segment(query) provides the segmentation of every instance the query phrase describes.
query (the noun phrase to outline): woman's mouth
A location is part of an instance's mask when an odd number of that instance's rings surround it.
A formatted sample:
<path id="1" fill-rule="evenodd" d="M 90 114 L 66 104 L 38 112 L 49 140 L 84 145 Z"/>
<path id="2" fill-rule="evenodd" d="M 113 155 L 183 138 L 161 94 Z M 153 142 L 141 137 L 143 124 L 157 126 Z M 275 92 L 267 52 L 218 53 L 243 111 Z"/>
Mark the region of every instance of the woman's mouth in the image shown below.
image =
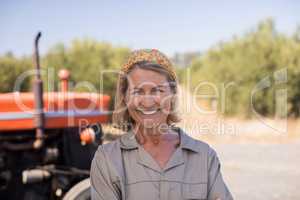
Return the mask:
<path id="1" fill-rule="evenodd" d="M 137 111 L 145 115 L 152 115 L 159 112 L 161 110 L 159 109 L 148 110 L 136 109 Z"/>

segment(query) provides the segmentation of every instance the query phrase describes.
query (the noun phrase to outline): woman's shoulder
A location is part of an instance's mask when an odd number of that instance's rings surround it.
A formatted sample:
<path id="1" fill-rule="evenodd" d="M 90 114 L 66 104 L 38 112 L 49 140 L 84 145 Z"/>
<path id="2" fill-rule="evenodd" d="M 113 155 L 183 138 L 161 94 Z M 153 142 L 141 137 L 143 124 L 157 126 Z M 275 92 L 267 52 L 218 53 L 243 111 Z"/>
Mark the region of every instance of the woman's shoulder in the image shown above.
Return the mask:
<path id="1" fill-rule="evenodd" d="M 120 139 L 116 139 L 116 140 L 100 145 L 95 153 L 93 161 L 95 162 L 106 163 L 104 164 L 109 167 L 110 173 L 114 175 L 114 177 L 122 177 L 123 171 L 122 157 L 120 145 Z"/>
<path id="2" fill-rule="evenodd" d="M 118 152 L 119 147 L 120 149 L 120 144 L 119 139 L 117 139 L 112 141 L 99 145 L 97 151 L 98 152 L 100 152 L 104 154 L 108 154 L 109 155 L 114 154 L 114 152 Z"/>
<path id="3" fill-rule="evenodd" d="M 114 140 L 103 144 L 98 146 L 97 152 L 100 152 L 104 154 L 108 154 L 109 156 L 113 156 L 116 154 L 121 154 L 121 149 L 128 149 L 137 147 L 137 144 L 135 139 L 130 132 L 122 134 L 119 138 L 118 138 Z"/>

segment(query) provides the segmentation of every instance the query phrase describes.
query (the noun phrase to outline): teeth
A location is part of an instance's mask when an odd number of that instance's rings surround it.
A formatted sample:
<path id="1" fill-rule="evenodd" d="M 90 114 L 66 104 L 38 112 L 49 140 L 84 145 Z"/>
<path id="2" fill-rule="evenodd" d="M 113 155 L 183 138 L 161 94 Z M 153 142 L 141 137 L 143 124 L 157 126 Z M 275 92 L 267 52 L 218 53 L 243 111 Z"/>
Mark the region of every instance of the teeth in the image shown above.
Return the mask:
<path id="1" fill-rule="evenodd" d="M 152 110 L 154 111 L 142 111 L 142 113 L 148 115 L 153 114 L 157 112 L 157 110 Z"/>
<path id="2" fill-rule="evenodd" d="M 149 111 L 139 110 L 138 108 L 138 112 L 139 111 L 146 115 L 150 115 L 155 113 L 159 110 L 153 110 Z"/>

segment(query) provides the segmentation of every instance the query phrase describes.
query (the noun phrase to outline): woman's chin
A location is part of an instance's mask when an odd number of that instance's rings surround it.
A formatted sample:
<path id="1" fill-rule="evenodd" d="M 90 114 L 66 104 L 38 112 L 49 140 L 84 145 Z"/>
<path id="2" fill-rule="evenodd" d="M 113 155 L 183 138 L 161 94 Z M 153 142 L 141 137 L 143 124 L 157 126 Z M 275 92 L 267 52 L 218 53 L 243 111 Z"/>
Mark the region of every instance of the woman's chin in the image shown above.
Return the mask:
<path id="1" fill-rule="evenodd" d="M 156 112 L 158 113 L 146 115 L 139 112 L 134 114 L 135 117 L 133 117 L 137 120 L 135 120 L 140 127 L 141 125 L 141 128 L 148 129 L 152 129 L 157 128 L 162 124 L 166 124 L 167 116 L 162 115 L 162 113 L 160 112 Z"/>

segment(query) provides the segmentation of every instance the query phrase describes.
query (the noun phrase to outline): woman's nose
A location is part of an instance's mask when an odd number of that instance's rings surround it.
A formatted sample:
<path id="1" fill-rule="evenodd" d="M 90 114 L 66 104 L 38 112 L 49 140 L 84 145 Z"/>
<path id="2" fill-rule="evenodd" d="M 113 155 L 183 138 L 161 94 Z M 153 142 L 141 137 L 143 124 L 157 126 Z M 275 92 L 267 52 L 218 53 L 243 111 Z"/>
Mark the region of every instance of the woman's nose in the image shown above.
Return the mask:
<path id="1" fill-rule="evenodd" d="M 141 106 L 144 108 L 151 108 L 156 107 L 156 98 L 152 95 L 146 95 L 142 97 L 139 103 L 140 103 L 140 107 Z"/>

